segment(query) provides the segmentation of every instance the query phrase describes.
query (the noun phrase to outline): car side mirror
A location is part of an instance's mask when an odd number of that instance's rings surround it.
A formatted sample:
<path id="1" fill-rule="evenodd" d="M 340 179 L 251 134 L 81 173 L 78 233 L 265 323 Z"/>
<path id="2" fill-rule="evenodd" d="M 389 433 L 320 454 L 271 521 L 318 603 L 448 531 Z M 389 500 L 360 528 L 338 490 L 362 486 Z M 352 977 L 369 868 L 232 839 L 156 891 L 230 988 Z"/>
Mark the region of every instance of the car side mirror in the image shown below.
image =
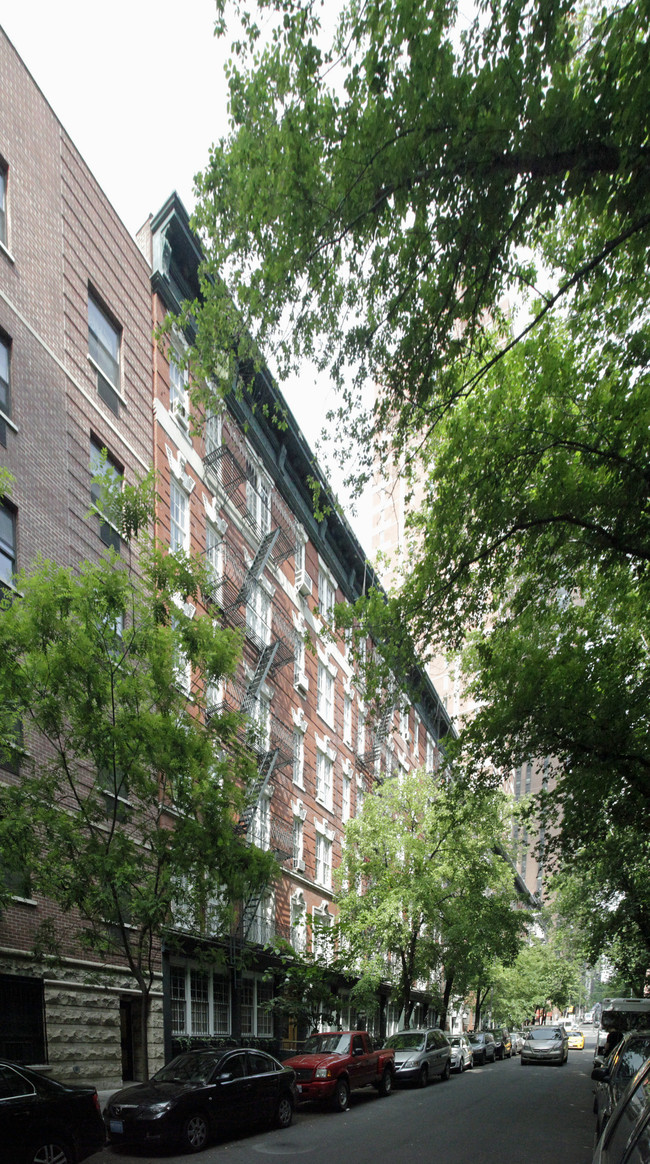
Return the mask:
<path id="1" fill-rule="evenodd" d="M 604 1064 L 593 1068 L 591 1075 L 591 1079 L 595 1081 L 604 1082 L 609 1079 L 609 1070 Z"/>
<path id="2" fill-rule="evenodd" d="M 233 1073 L 228 1071 L 223 1071 L 218 1077 L 218 1082 L 224 1082 L 229 1081 L 234 1078 Z"/>
<path id="3" fill-rule="evenodd" d="M 363 1055 L 364 1052 L 362 1047 L 355 1047 L 353 1051 L 353 1056 L 358 1056 Z"/>

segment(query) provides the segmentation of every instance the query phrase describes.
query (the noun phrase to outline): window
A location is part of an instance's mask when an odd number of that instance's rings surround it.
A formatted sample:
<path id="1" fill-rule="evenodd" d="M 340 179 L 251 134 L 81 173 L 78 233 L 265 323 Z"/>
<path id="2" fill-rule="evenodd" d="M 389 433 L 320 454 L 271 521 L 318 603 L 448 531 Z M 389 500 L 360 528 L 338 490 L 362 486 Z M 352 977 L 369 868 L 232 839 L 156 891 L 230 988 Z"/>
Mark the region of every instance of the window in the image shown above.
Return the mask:
<path id="1" fill-rule="evenodd" d="M 427 734 L 426 743 L 426 769 L 429 773 L 433 773 L 435 769 L 435 748 L 433 739 Z"/>
<path id="2" fill-rule="evenodd" d="M 400 709 L 399 717 L 400 729 L 400 734 L 405 741 L 409 742 L 409 721 L 410 711 L 407 705 Z"/>
<path id="3" fill-rule="evenodd" d="M 248 635 L 262 645 L 268 645 L 271 638 L 271 598 L 261 583 L 253 585 L 246 607 L 246 624 Z"/>
<path id="4" fill-rule="evenodd" d="M 343 738 L 345 743 L 351 747 L 352 743 L 352 697 L 346 693 L 344 696 L 343 717 Z"/>
<path id="5" fill-rule="evenodd" d="M 322 803 L 330 810 L 332 809 L 333 767 L 333 761 L 329 755 L 319 750 L 318 749 L 316 760 L 316 799 Z"/>
<path id="6" fill-rule="evenodd" d="M 221 447 L 222 431 L 221 414 L 214 413 L 206 417 L 204 431 L 204 437 L 205 453 L 206 457 Z"/>
<path id="7" fill-rule="evenodd" d="M 206 565 L 210 584 L 213 589 L 212 594 L 219 584 L 222 576 L 222 562 L 221 537 L 217 529 L 208 522 L 206 525 Z"/>
<path id="8" fill-rule="evenodd" d="M 170 549 L 172 553 L 179 552 L 187 552 L 189 545 L 189 499 L 186 493 L 172 480 L 170 484 Z"/>
<path id="9" fill-rule="evenodd" d="M 10 975 L 0 975 L 0 1056 L 9 1058 L 19 1063 L 47 1063 L 47 1049 L 45 1033 L 44 986 L 43 979 Z"/>
<path id="10" fill-rule="evenodd" d="M 294 686 L 299 689 L 301 693 L 307 691 L 308 687 L 308 682 L 306 676 L 305 653 L 305 643 L 304 634 L 297 627 L 294 632 Z"/>
<path id="11" fill-rule="evenodd" d="M 91 501 L 99 513 L 99 532 L 101 540 L 104 544 L 119 553 L 121 541 L 119 532 L 115 526 L 103 516 L 100 508 L 101 503 L 102 484 L 109 490 L 117 491 L 121 489 L 123 478 L 123 470 L 109 455 L 106 449 L 101 446 L 97 441 L 91 438 L 90 447 L 91 490 Z"/>
<path id="12" fill-rule="evenodd" d="M 327 666 L 319 662 L 318 669 L 317 708 L 319 714 L 330 726 L 334 726 L 334 678 Z"/>
<path id="13" fill-rule="evenodd" d="M 270 485 L 261 475 L 252 461 L 248 459 L 246 465 L 246 495 L 247 513 L 250 521 L 260 535 L 265 535 L 270 532 L 271 522 Z"/>
<path id="14" fill-rule="evenodd" d="M 241 1027 L 242 1035 L 262 1037 L 271 1037 L 273 1033 L 273 1016 L 269 1006 L 273 996 L 273 984 L 258 978 L 244 977 L 242 981 L 241 992 Z"/>
<path id="15" fill-rule="evenodd" d="M 186 429 L 189 417 L 188 376 L 187 369 L 181 366 L 182 358 L 175 353 L 174 349 L 170 347 L 169 356 L 170 410 L 180 424 Z"/>
<path id="16" fill-rule="evenodd" d="M 349 821 L 351 814 L 351 778 L 349 774 L 344 772 L 342 780 L 342 802 L 341 817 L 343 822 Z"/>
<path id="17" fill-rule="evenodd" d="M 312 913 L 312 947 L 314 956 L 320 959 L 326 960 L 330 951 L 330 944 L 328 940 L 328 932 L 331 928 L 332 924 L 332 918 L 329 912 L 328 906 L 325 902 L 321 908 L 314 907 Z"/>
<path id="18" fill-rule="evenodd" d="M 264 851 L 268 851 L 270 846 L 270 801 L 268 795 L 262 795 L 259 800 L 248 830 L 247 839 L 248 841 Z"/>
<path id="19" fill-rule="evenodd" d="M 365 715 L 361 708 L 359 710 L 357 726 L 357 745 L 356 749 L 357 755 L 362 756 L 365 754 L 366 740 L 366 732 Z"/>
<path id="20" fill-rule="evenodd" d="M 297 584 L 298 577 L 305 574 L 305 543 L 302 538 L 303 537 L 298 536 L 295 548 L 295 555 L 294 559 L 296 583 Z"/>
<path id="21" fill-rule="evenodd" d="M 8 174 L 7 167 L 0 161 L 0 242 L 6 247 L 8 243 L 7 216 L 7 180 Z"/>
<path id="22" fill-rule="evenodd" d="M 97 383 L 99 395 L 115 414 L 119 416 L 120 364 L 121 331 L 89 293 L 88 302 L 89 349 L 89 355 L 97 370 Z"/>
<path id="23" fill-rule="evenodd" d="M 230 1033 L 231 1026 L 230 1003 L 230 987 L 228 978 L 216 971 L 203 971 L 193 967 L 171 965 L 170 970 L 171 1025 L 172 1036 L 189 1035 L 226 1035 Z"/>
<path id="24" fill-rule="evenodd" d="M 251 723 L 249 739 L 253 748 L 260 753 L 269 751 L 270 735 L 270 698 L 261 692 L 257 697 L 251 710 Z"/>
<path id="25" fill-rule="evenodd" d="M 334 609 L 336 598 L 336 587 L 328 573 L 321 567 L 319 571 L 319 610 L 322 617 L 328 622 L 332 620 L 334 615 Z"/>
<path id="26" fill-rule="evenodd" d="M 16 571 L 16 513 L 1 501 L 0 503 L 0 584 L 13 587 L 14 578 Z"/>
<path id="27" fill-rule="evenodd" d="M 363 778 L 361 777 L 357 777 L 356 802 L 356 815 L 360 815 L 362 811 L 363 807 L 365 792 Z"/>
<path id="28" fill-rule="evenodd" d="M 10 359 L 11 345 L 9 340 L 0 334 L 0 410 L 7 416 L 11 416 L 10 375 Z"/>
<path id="29" fill-rule="evenodd" d="M 293 783 L 302 789 L 304 786 L 304 730 L 300 727 L 295 727 L 293 733 Z"/>
<path id="30" fill-rule="evenodd" d="M 298 815 L 294 815 L 293 820 L 293 866 L 294 870 L 304 871 L 305 866 L 303 853 L 304 851 L 304 826 L 302 818 Z"/>
<path id="31" fill-rule="evenodd" d="M 332 842 L 328 837 L 318 831 L 316 834 L 316 847 L 315 878 L 316 882 L 326 888 L 331 888 L 332 878 Z"/>
<path id="32" fill-rule="evenodd" d="M 305 952 L 307 942 L 306 905 L 303 895 L 299 892 L 291 898 L 291 943 L 295 950 L 300 953 Z"/>

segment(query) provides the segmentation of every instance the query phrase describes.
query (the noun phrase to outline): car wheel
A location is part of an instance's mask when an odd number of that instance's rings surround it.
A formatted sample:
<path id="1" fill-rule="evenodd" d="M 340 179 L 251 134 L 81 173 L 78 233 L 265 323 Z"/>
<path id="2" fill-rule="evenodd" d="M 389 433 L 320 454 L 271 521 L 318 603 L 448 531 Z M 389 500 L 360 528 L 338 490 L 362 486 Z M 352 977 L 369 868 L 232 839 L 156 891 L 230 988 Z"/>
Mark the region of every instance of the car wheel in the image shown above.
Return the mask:
<path id="1" fill-rule="evenodd" d="M 424 1088 L 427 1086 L 429 1080 L 428 1077 L 428 1068 L 427 1064 L 424 1064 L 421 1069 L 420 1073 L 418 1077 L 418 1083 L 419 1087 Z"/>
<path id="2" fill-rule="evenodd" d="M 470 1069 L 473 1069 L 474 1065 L 474 1057 L 471 1053 L 469 1061 L 469 1065 Z"/>
<path id="3" fill-rule="evenodd" d="M 40 1141 L 29 1148 L 25 1159 L 28 1164 L 73 1164 L 74 1159 L 71 1147 L 60 1140 L 52 1140 L 48 1138 L 45 1142 Z"/>
<path id="4" fill-rule="evenodd" d="M 282 1129 L 287 1128 L 291 1125 L 293 1117 L 293 1106 L 290 1098 L 287 1094 L 279 1098 L 275 1115 L 275 1124 Z"/>
<path id="5" fill-rule="evenodd" d="M 441 1081 L 449 1081 L 451 1073 L 450 1063 L 448 1059 L 443 1070 L 441 1077 Z"/>
<path id="6" fill-rule="evenodd" d="M 385 1068 L 378 1087 L 378 1093 L 380 1097 L 385 1097 L 391 1094 L 392 1088 L 392 1074 L 390 1068 Z"/>
<path id="7" fill-rule="evenodd" d="M 461 1054 L 459 1062 L 459 1074 L 462 1074 L 465 1068 L 465 1065 L 464 1060 L 462 1054 Z"/>
<path id="8" fill-rule="evenodd" d="M 343 1112 L 348 1108 L 350 1092 L 348 1082 L 344 1079 L 339 1079 L 336 1084 L 335 1090 L 332 1099 L 333 1106 L 336 1111 Z"/>
<path id="9" fill-rule="evenodd" d="M 195 1112 L 186 1119 L 183 1126 L 181 1137 L 181 1143 L 184 1148 L 191 1152 L 197 1152 L 204 1148 L 208 1140 L 209 1130 L 208 1122 L 205 1116 L 199 1112 Z"/>

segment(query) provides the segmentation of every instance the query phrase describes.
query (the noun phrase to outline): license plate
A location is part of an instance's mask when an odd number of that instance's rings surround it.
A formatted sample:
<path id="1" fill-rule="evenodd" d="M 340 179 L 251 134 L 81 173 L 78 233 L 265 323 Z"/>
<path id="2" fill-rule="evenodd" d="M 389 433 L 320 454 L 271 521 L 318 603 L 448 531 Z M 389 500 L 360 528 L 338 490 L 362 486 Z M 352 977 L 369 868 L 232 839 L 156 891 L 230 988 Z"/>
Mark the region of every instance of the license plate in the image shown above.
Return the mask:
<path id="1" fill-rule="evenodd" d="M 124 1131 L 123 1122 L 124 1121 L 112 1119 L 109 1122 L 109 1126 L 110 1132 L 117 1134 L 123 1134 Z"/>

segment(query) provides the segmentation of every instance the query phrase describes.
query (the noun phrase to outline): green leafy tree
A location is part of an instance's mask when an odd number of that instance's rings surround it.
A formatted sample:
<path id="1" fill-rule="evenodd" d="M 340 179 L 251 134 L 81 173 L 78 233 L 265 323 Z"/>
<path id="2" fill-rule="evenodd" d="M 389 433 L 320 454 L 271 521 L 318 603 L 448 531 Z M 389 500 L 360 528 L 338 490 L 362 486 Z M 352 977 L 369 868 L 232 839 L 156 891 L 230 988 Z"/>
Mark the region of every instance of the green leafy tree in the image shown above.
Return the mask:
<path id="1" fill-rule="evenodd" d="M 635 954 L 650 903 L 642 870 L 649 820 L 648 673 L 648 412 L 650 186 L 647 179 L 649 6 L 641 0 L 606 7 L 567 0 L 488 0 L 468 25 L 459 25 L 457 4 L 441 0 L 343 0 L 331 36 L 320 25 L 322 10 L 306 0 L 219 0 L 219 30 L 233 29 L 229 135 L 215 146 L 198 184 L 196 223 L 207 249 L 202 302 L 187 306 L 197 323 L 196 359 L 210 372 L 222 347 L 245 369 L 259 347 L 276 355 L 281 371 L 308 358 L 330 371 L 344 391 L 336 448 L 353 455 L 356 478 L 368 476 L 392 452 L 396 463 L 423 486 L 424 502 L 412 528 L 415 551 L 403 589 L 392 603 L 371 595 L 366 614 L 392 669 L 404 674 L 404 651 L 460 649 L 474 632 L 465 668 L 481 711 L 462 736 L 454 764 L 470 783 L 501 781 L 511 768 L 536 756 L 553 762 L 553 779 L 535 809 L 544 827 L 545 861 L 569 862 L 579 848 L 585 878 L 603 867 L 588 833 L 596 832 L 611 860 L 620 845 L 626 853 L 626 908 L 609 909 L 608 948 L 634 931 Z"/>
<path id="2" fill-rule="evenodd" d="M 563 1011 L 568 1005 L 577 1003 L 580 990 L 580 963 L 574 958 L 567 958 L 566 952 L 556 947 L 552 942 L 537 939 L 522 948 L 514 964 L 509 967 L 501 967 L 495 975 L 491 991 L 491 1007 L 495 1020 L 520 1024 L 533 1019 L 537 1010 L 545 1011 L 551 1005 Z"/>
<path id="3" fill-rule="evenodd" d="M 160 966 L 160 939 L 174 940 L 174 931 L 214 934 L 228 933 L 234 903 L 266 881 L 272 870 L 271 857 L 245 845 L 235 825 L 252 768 L 244 750 L 237 747 L 238 717 L 206 715 L 205 687 L 233 671 L 240 653 L 240 637 L 205 617 L 192 617 L 191 599 L 201 592 L 202 574 L 197 564 L 144 544 L 134 570 L 116 553 L 73 571 L 43 560 L 16 579 L 16 591 L 3 598 L 0 616 L 0 747 L 16 774 L 0 791 L 0 840 L 5 871 L 14 877 L 27 872 L 33 891 L 51 899 L 78 920 L 77 941 L 94 951 L 122 955 L 141 993 L 142 1041 L 147 1072 L 147 1023 L 152 985 Z"/>
<path id="4" fill-rule="evenodd" d="M 392 982 L 408 1026 L 413 1004 L 411 992 L 416 980 L 439 978 L 446 969 L 453 982 L 454 972 L 465 973 L 472 962 L 471 945 L 486 948 L 493 939 L 502 951 L 505 942 L 499 925 L 491 924 L 497 917 L 509 934 L 512 955 L 516 948 L 516 935 L 522 920 L 514 912 L 515 895 L 511 868 L 495 848 L 504 832 L 504 798 L 479 794 L 469 798 L 421 771 L 387 782 L 365 799 L 361 814 L 347 824 L 340 871 L 339 926 L 350 968 L 361 968 L 361 979 L 372 984 L 387 979 Z"/>

